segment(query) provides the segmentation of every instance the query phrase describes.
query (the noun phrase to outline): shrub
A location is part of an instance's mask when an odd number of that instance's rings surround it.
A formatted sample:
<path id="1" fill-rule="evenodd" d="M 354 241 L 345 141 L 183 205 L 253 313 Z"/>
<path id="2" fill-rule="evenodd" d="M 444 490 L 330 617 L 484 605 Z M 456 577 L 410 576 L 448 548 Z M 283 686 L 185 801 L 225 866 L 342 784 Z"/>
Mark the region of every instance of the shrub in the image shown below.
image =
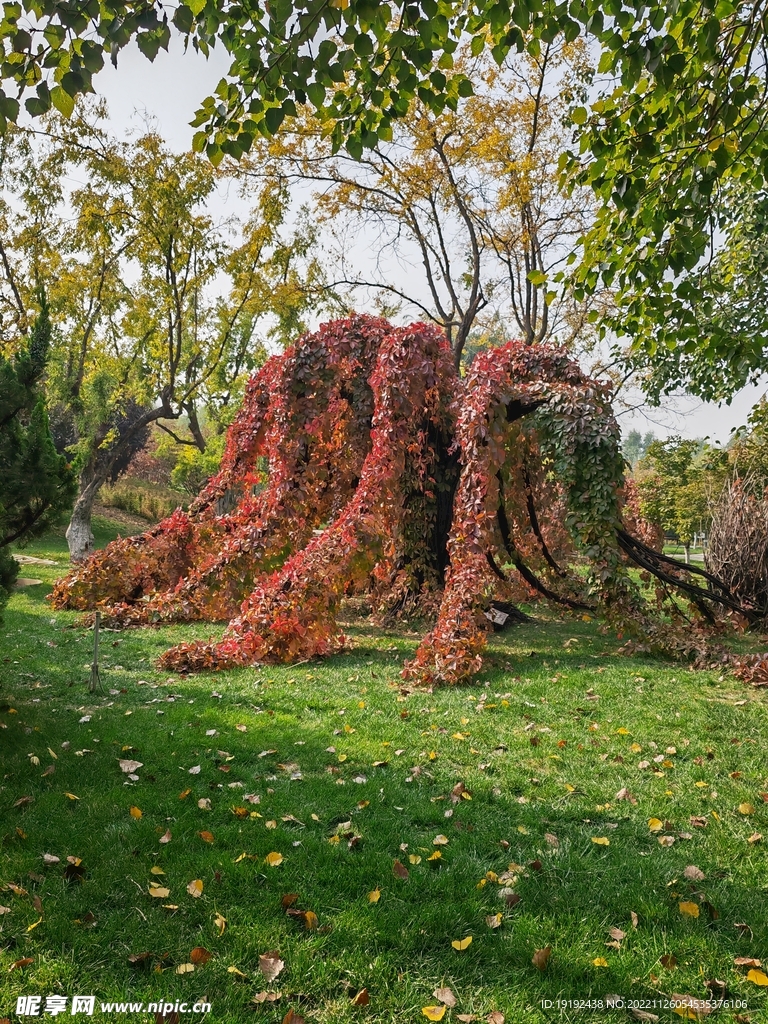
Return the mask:
<path id="1" fill-rule="evenodd" d="M 113 484 L 104 485 L 99 492 L 99 500 L 105 506 L 118 509 L 144 518 L 152 522 L 158 522 L 168 517 L 179 507 L 186 507 L 189 497 L 165 485 L 131 476 L 124 476 Z"/>

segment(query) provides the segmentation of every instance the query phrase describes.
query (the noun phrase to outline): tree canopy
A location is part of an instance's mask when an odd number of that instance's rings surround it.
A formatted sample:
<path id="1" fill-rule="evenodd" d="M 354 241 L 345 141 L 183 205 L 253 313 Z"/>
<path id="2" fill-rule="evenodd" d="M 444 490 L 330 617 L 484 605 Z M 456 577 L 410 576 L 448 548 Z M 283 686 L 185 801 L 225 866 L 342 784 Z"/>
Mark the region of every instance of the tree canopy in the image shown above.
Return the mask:
<path id="1" fill-rule="evenodd" d="M 94 0 L 74 5 L 47 0 L 4 3 L 0 34 L 1 63 L 0 126 L 18 117 L 21 103 L 35 117 L 54 107 L 69 115 L 76 95 L 93 90 L 92 77 L 133 39 L 150 60 L 169 43 L 172 30 L 202 53 L 222 44 L 233 59 L 227 76 L 199 108 L 194 145 L 216 163 L 226 155 L 238 158 L 250 149 L 256 135 L 272 135 L 303 106 L 316 111 L 335 147 L 345 145 L 353 158 L 392 136 L 392 123 L 407 115 L 415 98 L 435 113 L 454 109 L 473 92 L 472 75 L 455 61 L 460 46 L 468 45 L 472 54 L 490 51 L 499 64 L 512 49 L 537 54 L 552 39 L 589 37 L 599 60 L 592 101 L 573 106 L 574 150 L 562 163 L 569 180 L 592 186 L 601 204 L 599 219 L 588 235 L 578 274 L 583 290 L 612 286 L 622 298 L 617 314 L 606 325 L 634 340 L 634 350 L 652 359 L 666 346 L 686 357 L 672 368 L 677 383 L 686 358 L 723 376 L 733 369 L 722 350 L 741 344 L 733 332 L 694 338 L 696 297 L 706 285 L 696 271 L 718 247 L 719 234 L 732 212 L 725 197 L 731 183 L 754 192 L 763 188 L 768 139 L 766 128 L 768 62 L 765 55 L 766 1 L 740 5 L 730 0 L 686 0 L 673 4 L 652 0 L 584 0 L 580 3 L 494 0 L 286 0 L 255 9 L 235 0 L 190 0 L 172 7 L 157 0 Z M 742 354 L 747 374 L 763 356 L 748 344 Z M 682 329 L 668 335 L 658 328 L 671 317 Z M 746 376 L 742 365 L 732 379 L 736 387 Z M 693 386 L 712 375 L 688 374 Z M 718 388 L 727 396 L 728 382 Z"/>

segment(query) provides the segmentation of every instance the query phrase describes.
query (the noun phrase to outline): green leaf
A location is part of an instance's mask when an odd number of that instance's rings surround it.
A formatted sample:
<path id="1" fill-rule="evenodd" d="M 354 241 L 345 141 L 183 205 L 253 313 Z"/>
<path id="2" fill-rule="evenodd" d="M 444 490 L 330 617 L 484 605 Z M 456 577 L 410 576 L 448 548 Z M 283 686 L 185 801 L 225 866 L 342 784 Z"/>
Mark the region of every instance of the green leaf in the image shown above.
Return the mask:
<path id="1" fill-rule="evenodd" d="M 588 113 L 585 107 L 579 106 L 572 109 L 571 114 L 571 119 L 575 124 L 580 125 L 585 124 L 588 118 Z"/>
<path id="2" fill-rule="evenodd" d="M 205 8 L 207 0 L 186 0 L 186 6 L 188 6 L 195 17 L 199 16 Z"/>
<path id="3" fill-rule="evenodd" d="M 74 98 L 59 85 L 55 85 L 51 90 L 50 97 L 53 105 L 65 118 L 69 118 L 72 114 L 74 109 Z"/>
<path id="4" fill-rule="evenodd" d="M 282 124 L 285 114 L 282 108 L 278 107 L 271 107 L 265 111 L 265 121 L 267 128 L 271 135 L 276 134 Z"/>

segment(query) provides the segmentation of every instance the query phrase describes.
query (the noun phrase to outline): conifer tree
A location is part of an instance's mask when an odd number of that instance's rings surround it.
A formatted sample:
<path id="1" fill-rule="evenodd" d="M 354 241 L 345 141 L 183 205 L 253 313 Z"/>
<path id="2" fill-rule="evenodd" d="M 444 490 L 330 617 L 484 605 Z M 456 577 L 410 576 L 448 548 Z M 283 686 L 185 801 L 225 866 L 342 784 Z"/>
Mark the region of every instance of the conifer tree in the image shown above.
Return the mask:
<path id="1" fill-rule="evenodd" d="M 51 328 L 47 305 L 43 299 L 39 315 L 33 325 L 26 347 L 12 358 L 0 357 L 0 609 L 7 602 L 10 588 L 18 574 L 18 566 L 11 553 L 11 545 L 42 533 L 72 501 L 75 481 L 64 457 L 57 453 L 51 436 L 46 408 L 39 384 L 44 373 L 50 345 Z"/>

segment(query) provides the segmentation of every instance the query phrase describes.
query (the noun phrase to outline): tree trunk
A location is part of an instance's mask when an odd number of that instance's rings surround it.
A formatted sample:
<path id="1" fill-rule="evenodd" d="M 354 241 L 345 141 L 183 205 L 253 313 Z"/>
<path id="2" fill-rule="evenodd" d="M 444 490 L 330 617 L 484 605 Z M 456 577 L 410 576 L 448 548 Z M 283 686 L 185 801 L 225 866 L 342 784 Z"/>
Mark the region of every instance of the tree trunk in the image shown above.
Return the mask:
<path id="1" fill-rule="evenodd" d="M 685 558 L 685 563 L 689 565 L 691 560 L 690 555 L 690 541 L 686 541 L 688 542 L 684 542 Z"/>
<path id="2" fill-rule="evenodd" d="M 66 533 L 71 561 L 79 563 L 87 559 L 94 551 L 94 538 L 91 527 L 92 510 L 99 489 L 106 479 L 106 474 L 96 472 L 91 463 L 81 472 L 79 491 Z"/>

